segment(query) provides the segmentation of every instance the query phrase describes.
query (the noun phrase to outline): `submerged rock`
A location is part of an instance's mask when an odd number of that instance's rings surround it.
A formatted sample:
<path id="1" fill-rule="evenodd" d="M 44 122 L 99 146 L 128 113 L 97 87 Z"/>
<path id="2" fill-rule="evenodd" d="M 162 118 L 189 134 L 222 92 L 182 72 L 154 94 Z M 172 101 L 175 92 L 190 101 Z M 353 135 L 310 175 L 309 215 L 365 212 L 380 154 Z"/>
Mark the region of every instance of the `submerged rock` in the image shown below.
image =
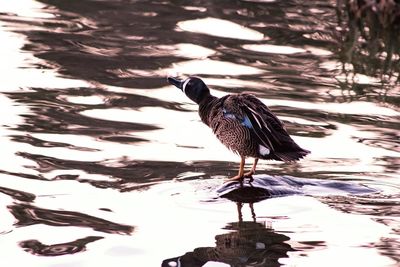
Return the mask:
<path id="1" fill-rule="evenodd" d="M 376 193 L 378 191 L 365 185 L 351 182 L 332 180 L 313 179 L 301 178 L 289 176 L 253 175 L 254 180 L 246 179 L 242 183 L 234 181 L 226 183 L 217 188 L 216 192 L 219 197 L 227 198 L 234 201 L 246 203 L 253 203 L 267 198 L 291 195 L 313 195 L 317 196 L 336 195 L 363 194 Z"/>

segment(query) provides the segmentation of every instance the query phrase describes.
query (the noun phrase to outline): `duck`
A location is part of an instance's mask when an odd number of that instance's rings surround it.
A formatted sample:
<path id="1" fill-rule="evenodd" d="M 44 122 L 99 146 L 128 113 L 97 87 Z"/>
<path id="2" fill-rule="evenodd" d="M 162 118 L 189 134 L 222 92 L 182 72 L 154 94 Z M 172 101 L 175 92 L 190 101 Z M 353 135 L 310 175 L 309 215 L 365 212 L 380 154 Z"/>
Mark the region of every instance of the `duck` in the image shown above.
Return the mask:
<path id="1" fill-rule="evenodd" d="M 212 95 L 209 88 L 201 78 L 196 76 L 190 76 L 185 79 L 181 79 L 170 76 L 166 80 L 179 89 L 191 100 L 198 105 L 198 111 L 201 121 L 213 130 L 213 132 L 219 141 L 229 149 L 240 156 L 240 163 L 237 175 L 225 180 L 243 182 L 244 178 L 248 178 L 253 179 L 259 159 L 280 161 L 287 162 L 293 162 L 304 158 L 310 151 L 302 148 L 293 140 L 285 128 L 283 123 L 262 101 L 252 94 L 246 93 L 228 94 L 220 98 Z M 251 169 L 247 172 L 244 170 L 246 158 L 255 158 Z"/>

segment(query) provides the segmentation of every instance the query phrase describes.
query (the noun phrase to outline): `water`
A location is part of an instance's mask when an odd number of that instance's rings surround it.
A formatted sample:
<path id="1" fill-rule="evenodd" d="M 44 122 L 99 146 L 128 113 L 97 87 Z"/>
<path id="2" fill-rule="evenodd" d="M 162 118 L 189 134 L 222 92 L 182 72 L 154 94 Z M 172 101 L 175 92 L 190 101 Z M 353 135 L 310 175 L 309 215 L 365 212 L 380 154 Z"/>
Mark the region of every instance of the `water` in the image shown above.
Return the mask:
<path id="1" fill-rule="evenodd" d="M 1 156 L 0 165 L 0 255 L 4 266 L 92 266 L 100 264 L 122 266 L 256 266 L 370 266 L 398 266 L 400 259 L 399 129 L 400 107 L 396 50 L 384 51 L 370 47 L 385 62 L 367 60 L 360 44 L 349 45 L 346 27 L 346 16 L 335 10 L 333 1 L 321 1 L 305 4 L 300 1 L 90 1 L 21 0 L 1 2 L 0 7 L 1 68 L 0 121 Z M 217 95 L 247 91 L 257 95 L 285 122 L 287 128 L 301 146 L 313 152 L 305 159 L 295 164 L 261 161 L 258 168 L 256 190 L 227 195 L 233 189 L 222 181 L 236 174 L 239 158 L 224 148 L 200 121 L 195 106 L 178 90 L 167 84 L 165 78 L 168 74 L 201 75 Z"/>

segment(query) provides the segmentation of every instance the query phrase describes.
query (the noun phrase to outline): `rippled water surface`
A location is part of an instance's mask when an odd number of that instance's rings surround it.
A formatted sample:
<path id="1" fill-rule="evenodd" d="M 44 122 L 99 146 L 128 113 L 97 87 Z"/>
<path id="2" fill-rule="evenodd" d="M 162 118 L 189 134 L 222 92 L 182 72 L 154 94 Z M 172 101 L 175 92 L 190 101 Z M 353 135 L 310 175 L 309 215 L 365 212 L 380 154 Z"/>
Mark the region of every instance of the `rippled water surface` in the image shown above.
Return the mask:
<path id="1" fill-rule="evenodd" d="M 346 15 L 335 8 L 336 1 L 201 1 L 122 0 L 108 1 L 17 0 L 0 2 L 1 75 L 0 90 L 0 157 L 0 254 L 3 266 L 176 266 L 398 266 L 400 259 L 400 137 L 400 88 L 397 83 L 399 66 L 396 47 L 372 60 L 355 39 L 349 49 L 350 23 Z M 277 114 L 297 143 L 313 152 L 306 158 L 293 164 L 260 161 L 254 187 L 239 188 L 233 184 L 223 184 L 223 180 L 236 174 L 240 158 L 222 146 L 197 116 L 197 107 L 178 90 L 167 84 L 165 76 L 169 75 L 201 75 L 216 96 L 246 91 L 255 94 Z"/>

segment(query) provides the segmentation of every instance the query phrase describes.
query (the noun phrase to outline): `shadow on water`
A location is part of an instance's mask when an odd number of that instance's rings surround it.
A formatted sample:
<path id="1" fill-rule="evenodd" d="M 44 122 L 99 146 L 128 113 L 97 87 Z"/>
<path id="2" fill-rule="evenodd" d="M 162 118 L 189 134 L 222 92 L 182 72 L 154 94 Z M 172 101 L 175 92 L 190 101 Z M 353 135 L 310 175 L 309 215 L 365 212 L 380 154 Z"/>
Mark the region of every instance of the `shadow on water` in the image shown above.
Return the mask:
<path id="1" fill-rule="evenodd" d="M 129 234 L 135 229 L 131 226 L 118 224 L 102 219 L 78 212 L 45 209 L 26 204 L 16 204 L 8 206 L 9 211 L 13 214 L 17 221 L 14 225 L 19 226 L 27 226 L 37 224 L 43 224 L 53 226 L 66 226 L 87 227 L 100 232 L 119 234 Z"/>
<path id="2" fill-rule="evenodd" d="M 256 222 L 256 215 L 254 210 L 253 203 L 249 204 L 253 220 L 244 222 L 242 213 L 243 203 L 237 201 L 238 221 L 227 224 L 223 229 L 230 232 L 215 236 L 216 247 L 199 247 L 190 252 L 178 257 L 167 259 L 162 262 L 162 267 L 178 266 L 187 267 L 199 267 L 204 266 L 208 262 L 220 262 L 228 264 L 233 267 L 242 266 L 280 266 L 279 259 L 288 257 L 287 253 L 294 250 L 290 245 L 286 243 L 290 238 L 284 234 L 278 233 L 264 223 Z"/>
<path id="3" fill-rule="evenodd" d="M 35 255 L 44 256 L 58 256 L 78 253 L 86 250 L 86 245 L 92 242 L 102 239 L 103 237 L 90 236 L 85 238 L 80 239 L 70 242 L 50 245 L 46 245 L 37 240 L 29 240 L 23 241 L 19 243 L 20 247 L 26 251 Z"/>
<path id="4" fill-rule="evenodd" d="M 85 116 L 81 114 L 84 110 L 96 108 L 97 109 L 106 109 L 112 107 L 117 107 L 122 109 L 127 107 L 135 109 L 139 107 L 154 106 L 163 106 L 166 108 L 178 109 L 172 103 L 168 103 L 144 96 L 133 94 L 114 94 L 89 88 L 80 88 L 60 91 L 56 90 L 50 92 L 47 90 L 36 88 L 32 88 L 30 92 L 14 94 L 7 94 L 18 103 L 23 104 L 28 104 L 31 108 L 32 114 L 22 115 L 26 119 L 25 124 L 19 125 L 15 130 L 31 132 L 32 133 L 40 132 L 70 134 L 96 136 L 101 136 L 107 140 L 107 137 L 113 140 L 119 141 L 117 133 L 127 131 L 145 131 L 158 129 L 156 126 L 148 124 L 142 124 L 130 122 L 103 120 Z M 105 100 L 105 104 L 95 104 L 85 105 L 82 103 L 77 104 L 66 101 L 66 98 L 73 96 L 97 96 Z M 141 139 L 133 139 L 125 138 L 129 142 L 141 141 Z"/>
<path id="5" fill-rule="evenodd" d="M 10 196 L 14 199 L 19 201 L 28 202 L 33 202 L 36 197 L 35 195 L 30 193 L 18 190 L 2 187 L 0 187 L 0 192 L 3 194 Z"/>
<path id="6" fill-rule="evenodd" d="M 75 180 L 82 183 L 87 183 L 99 188 L 112 188 L 124 192 L 139 189 L 143 190 L 155 183 L 167 180 L 184 178 L 182 179 L 209 178 L 215 176 L 219 176 L 228 172 L 236 172 L 236 164 L 228 162 L 201 161 L 195 162 L 185 162 L 181 163 L 175 162 L 153 161 L 135 161 L 120 159 L 115 163 L 116 166 L 107 166 L 102 162 L 85 162 L 76 160 L 62 160 L 55 158 L 25 153 L 20 153 L 19 156 L 29 159 L 37 163 L 37 167 L 33 167 L 41 174 L 38 175 L 0 171 L 2 173 L 24 178 L 38 180 L 50 181 L 63 180 Z M 48 176 L 45 174 L 50 173 L 55 170 L 81 170 L 88 174 L 97 174 L 111 178 L 105 180 L 96 180 L 84 177 L 86 175 L 68 174 L 52 175 Z M 21 196 L 12 195 L 16 198 L 27 198 L 31 195 L 25 192 L 21 192 Z M 3 188 L 3 193 L 8 194 L 7 188 Z"/>

